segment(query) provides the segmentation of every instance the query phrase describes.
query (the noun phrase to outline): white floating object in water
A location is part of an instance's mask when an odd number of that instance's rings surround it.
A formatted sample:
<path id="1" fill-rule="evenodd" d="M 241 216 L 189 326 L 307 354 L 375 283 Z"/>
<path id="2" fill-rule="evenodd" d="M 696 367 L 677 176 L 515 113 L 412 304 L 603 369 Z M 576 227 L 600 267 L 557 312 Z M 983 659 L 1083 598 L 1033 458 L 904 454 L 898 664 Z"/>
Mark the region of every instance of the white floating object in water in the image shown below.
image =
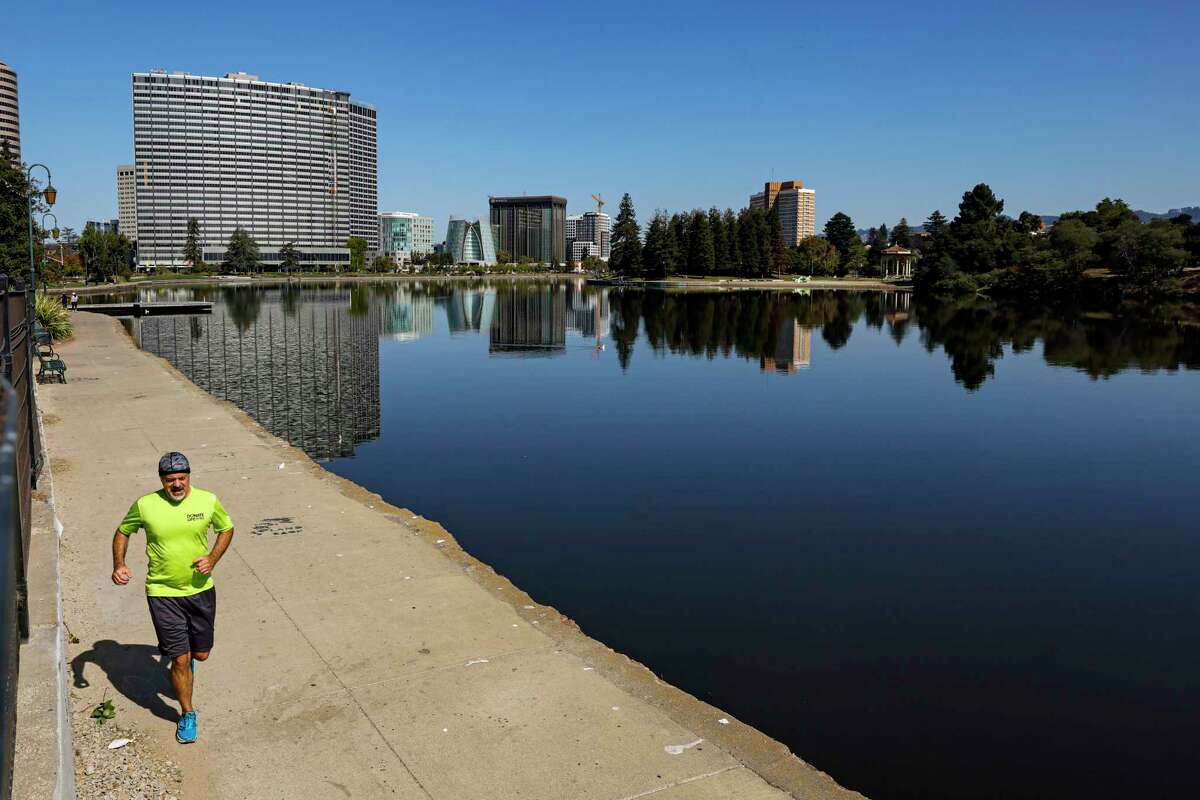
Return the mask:
<path id="1" fill-rule="evenodd" d="M 126 738 L 119 738 L 114 740 L 108 745 L 108 749 L 113 750 L 118 749 L 127 745 L 132 741 Z"/>
<path id="2" fill-rule="evenodd" d="M 683 745 L 668 745 L 663 748 L 665 752 L 671 755 L 680 755 L 686 750 L 697 746 L 704 740 L 698 739 L 693 742 Z"/>

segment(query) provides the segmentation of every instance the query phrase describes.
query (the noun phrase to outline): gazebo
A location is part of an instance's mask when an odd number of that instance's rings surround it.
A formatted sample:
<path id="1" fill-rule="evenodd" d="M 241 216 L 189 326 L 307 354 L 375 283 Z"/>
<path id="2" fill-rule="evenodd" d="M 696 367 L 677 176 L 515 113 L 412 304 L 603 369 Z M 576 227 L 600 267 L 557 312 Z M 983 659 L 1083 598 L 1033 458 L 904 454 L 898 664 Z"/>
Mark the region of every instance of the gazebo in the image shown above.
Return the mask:
<path id="1" fill-rule="evenodd" d="M 883 278 L 890 278 L 911 279 L 914 265 L 919 256 L 912 251 L 897 245 L 892 245 L 882 252 L 880 263 Z"/>

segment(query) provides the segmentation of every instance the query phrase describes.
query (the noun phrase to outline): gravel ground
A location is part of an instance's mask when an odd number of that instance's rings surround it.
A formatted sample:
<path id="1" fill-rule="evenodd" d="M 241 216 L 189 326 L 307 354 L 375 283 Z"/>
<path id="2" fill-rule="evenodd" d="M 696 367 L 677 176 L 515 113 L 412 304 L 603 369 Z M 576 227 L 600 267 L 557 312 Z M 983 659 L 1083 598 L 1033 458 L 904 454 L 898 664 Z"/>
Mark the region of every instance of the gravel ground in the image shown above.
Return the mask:
<path id="1" fill-rule="evenodd" d="M 99 725 L 87 715 L 91 708 L 74 712 L 73 726 L 77 796 L 78 800 L 177 800 L 183 778 L 178 764 L 155 751 L 144 738 L 111 722 Z M 109 743 L 118 738 L 131 739 L 130 743 L 116 750 L 108 750 Z"/>

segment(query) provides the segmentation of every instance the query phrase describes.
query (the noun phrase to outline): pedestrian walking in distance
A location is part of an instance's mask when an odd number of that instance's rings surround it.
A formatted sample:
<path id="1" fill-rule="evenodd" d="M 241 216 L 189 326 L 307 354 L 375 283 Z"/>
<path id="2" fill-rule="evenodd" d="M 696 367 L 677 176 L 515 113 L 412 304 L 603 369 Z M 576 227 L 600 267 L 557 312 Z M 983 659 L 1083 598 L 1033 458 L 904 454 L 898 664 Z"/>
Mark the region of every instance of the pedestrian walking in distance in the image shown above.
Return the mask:
<path id="1" fill-rule="evenodd" d="M 77 293 L 73 292 L 70 299 L 71 306 L 71 310 L 74 311 L 78 310 L 79 297 Z"/>
<path id="2" fill-rule="evenodd" d="M 149 565 L 145 583 L 149 609 L 162 655 L 171 660 L 170 677 L 181 711 L 175 738 L 182 744 L 197 741 L 197 724 L 193 701 L 195 662 L 207 660 L 214 644 L 216 594 L 211 575 L 233 539 L 234 527 L 231 519 L 214 493 L 192 487 L 190 461 L 180 452 L 169 452 L 162 456 L 157 467 L 162 489 L 137 498 L 114 533 L 112 582 L 120 587 L 128 584 L 133 576 L 124 562 L 130 537 L 144 528 Z M 210 525 L 217 536 L 210 550 L 208 532 Z"/>

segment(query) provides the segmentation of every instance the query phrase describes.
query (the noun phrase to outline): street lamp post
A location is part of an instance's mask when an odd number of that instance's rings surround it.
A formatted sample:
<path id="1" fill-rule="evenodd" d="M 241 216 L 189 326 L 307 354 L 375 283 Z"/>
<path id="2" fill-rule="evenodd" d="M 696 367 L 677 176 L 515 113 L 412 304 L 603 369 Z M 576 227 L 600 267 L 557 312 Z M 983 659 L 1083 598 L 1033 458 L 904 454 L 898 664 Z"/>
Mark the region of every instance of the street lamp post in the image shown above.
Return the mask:
<path id="1" fill-rule="evenodd" d="M 57 193 L 52 184 L 51 174 L 49 168 L 43 164 L 35 163 L 27 169 L 27 180 L 32 183 L 32 171 L 37 167 L 41 167 L 47 174 L 47 184 L 45 190 L 38 192 L 31 192 L 28 203 L 29 254 L 30 258 L 30 284 L 35 295 L 37 271 L 35 261 L 35 256 L 33 232 L 33 218 L 35 201 L 39 195 L 44 197 L 49 206 L 53 206 L 55 202 Z"/>

